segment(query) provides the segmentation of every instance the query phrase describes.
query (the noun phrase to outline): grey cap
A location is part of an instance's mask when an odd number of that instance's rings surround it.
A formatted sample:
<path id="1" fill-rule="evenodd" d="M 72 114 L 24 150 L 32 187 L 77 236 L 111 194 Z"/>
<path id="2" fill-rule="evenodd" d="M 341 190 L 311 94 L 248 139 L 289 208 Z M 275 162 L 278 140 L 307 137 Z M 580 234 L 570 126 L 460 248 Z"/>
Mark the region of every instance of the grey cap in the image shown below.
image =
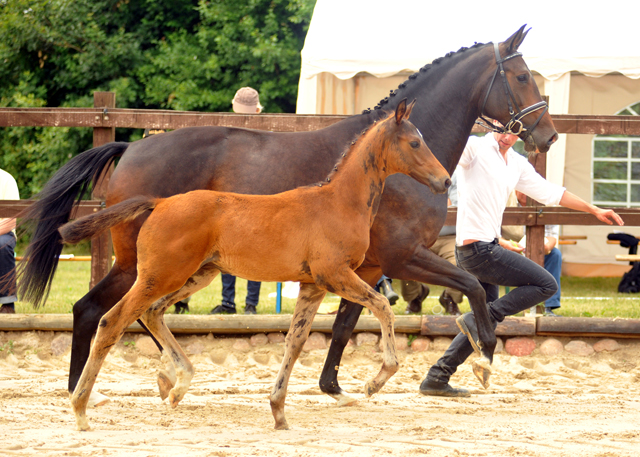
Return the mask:
<path id="1" fill-rule="evenodd" d="M 250 87 L 241 87 L 236 93 L 232 101 L 233 109 L 236 113 L 245 113 L 250 114 L 258 112 L 263 108 L 259 101 L 259 95 L 257 91 Z"/>

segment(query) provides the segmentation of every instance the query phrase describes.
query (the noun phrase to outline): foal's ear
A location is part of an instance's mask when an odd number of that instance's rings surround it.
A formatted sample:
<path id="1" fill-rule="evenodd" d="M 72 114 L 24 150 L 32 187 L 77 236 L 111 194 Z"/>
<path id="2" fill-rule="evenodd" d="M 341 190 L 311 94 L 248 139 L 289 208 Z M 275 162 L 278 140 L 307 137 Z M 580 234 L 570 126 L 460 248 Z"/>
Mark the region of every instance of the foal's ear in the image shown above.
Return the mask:
<path id="1" fill-rule="evenodd" d="M 399 103 L 396 109 L 395 117 L 396 119 L 396 123 L 399 125 L 403 119 L 404 119 L 407 112 L 407 103 L 406 105 L 407 98 L 403 98 Z"/>
<path id="2" fill-rule="evenodd" d="M 504 42 L 507 47 L 506 49 L 507 55 L 511 54 L 517 51 L 519 47 L 524 40 L 526 36 L 531 28 L 524 32 L 526 25 L 525 23 L 523 26 Z"/>
<path id="3" fill-rule="evenodd" d="M 414 106 L 416 102 L 416 98 L 407 106 L 407 98 L 403 98 L 400 102 L 396 110 L 396 121 L 398 125 L 404 119 L 408 119 Z"/>

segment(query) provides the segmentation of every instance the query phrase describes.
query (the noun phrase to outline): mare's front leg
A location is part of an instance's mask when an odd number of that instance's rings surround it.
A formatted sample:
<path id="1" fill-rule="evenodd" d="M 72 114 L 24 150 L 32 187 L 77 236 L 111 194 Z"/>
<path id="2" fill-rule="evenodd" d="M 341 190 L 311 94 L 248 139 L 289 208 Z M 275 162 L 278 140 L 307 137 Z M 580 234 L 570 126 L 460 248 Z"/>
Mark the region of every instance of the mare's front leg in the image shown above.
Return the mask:
<path id="1" fill-rule="evenodd" d="M 368 398 L 378 392 L 390 378 L 400 368 L 396 352 L 394 329 L 395 316 L 387 299 L 382 295 L 378 293 L 369 285 L 361 279 L 349 268 L 333 275 L 324 275 L 331 290 L 343 298 L 360 304 L 368 308 L 380 322 L 381 328 L 381 336 L 383 347 L 383 364 L 380 371 L 376 377 L 365 384 L 365 393 Z"/>
<path id="2" fill-rule="evenodd" d="M 270 399 L 271 408 L 275 421 L 275 430 L 285 430 L 289 428 L 284 412 L 284 406 L 288 382 L 294 365 L 308 337 L 314 317 L 327 291 L 319 289 L 315 284 L 306 284 L 302 283 L 292 318 L 291 324 L 285 340 L 285 351 L 281 368 L 278 374 Z"/>
<path id="3" fill-rule="evenodd" d="M 332 397 L 338 402 L 338 406 L 349 406 L 354 404 L 358 401 L 346 393 L 340 386 L 338 380 L 338 374 L 342 356 L 360 316 L 363 308 L 362 305 L 352 302 L 342 298 L 340 304 L 338 312 L 332 328 L 332 338 L 319 383 L 321 391 Z M 355 272 L 372 287 L 378 281 L 382 274 L 380 268 L 365 268 L 361 267 Z"/>
<path id="4" fill-rule="evenodd" d="M 481 356 L 472 363 L 473 372 L 483 385 L 487 385 L 491 372 L 491 365 L 496 344 L 495 327 L 495 322 L 491 322 L 488 311 L 485 292 L 476 277 L 439 257 L 422 245 L 419 245 L 410 257 L 401 261 L 395 261 L 387 268 L 383 267 L 384 272 L 391 277 L 406 280 L 415 280 L 420 282 L 454 288 L 460 291 L 467 296 L 474 314 L 481 346 Z"/>

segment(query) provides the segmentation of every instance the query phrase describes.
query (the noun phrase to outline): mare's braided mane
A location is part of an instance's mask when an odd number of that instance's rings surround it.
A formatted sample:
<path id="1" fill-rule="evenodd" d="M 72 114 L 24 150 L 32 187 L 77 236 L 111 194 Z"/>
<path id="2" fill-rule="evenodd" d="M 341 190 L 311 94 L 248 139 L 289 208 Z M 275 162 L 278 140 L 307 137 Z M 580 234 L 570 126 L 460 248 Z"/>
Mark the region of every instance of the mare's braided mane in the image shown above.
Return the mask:
<path id="1" fill-rule="evenodd" d="M 470 49 L 475 49 L 484 46 L 485 44 L 476 42 L 472 47 L 461 47 L 457 52 L 448 52 L 445 56 L 433 60 L 432 63 L 426 65 L 419 69 L 419 71 L 409 76 L 407 80 L 400 84 L 397 89 L 391 90 L 389 96 L 381 100 L 374 108 L 374 110 L 379 110 L 386 104 L 390 102 L 390 97 L 395 97 L 400 89 L 404 89 L 409 84 L 410 84 L 422 74 L 427 73 L 432 66 L 440 64 L 443 60 L 459 54 Z M 373 111 L 369 108 L 362 112 L 362 114 L 367 114 Z"/>

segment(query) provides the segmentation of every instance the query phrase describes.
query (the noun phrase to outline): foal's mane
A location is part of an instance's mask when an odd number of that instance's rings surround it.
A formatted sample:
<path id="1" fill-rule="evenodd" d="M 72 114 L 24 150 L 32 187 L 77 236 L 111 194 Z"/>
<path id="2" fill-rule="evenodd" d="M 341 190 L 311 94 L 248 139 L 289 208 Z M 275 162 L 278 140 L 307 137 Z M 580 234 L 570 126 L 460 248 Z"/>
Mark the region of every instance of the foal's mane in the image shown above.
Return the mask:
<path id="1" fill-rule="evenodd" d="M 461 47 L 458 51 L 447 53 L 444 57 L 440 57 L 433 60 L 432 63 L 424 65 L 419 71 L 409 76 L 407 80 L 400 84 L 396 90 L 391 89 L 389 96 L 379 101 L 378 105 L 374 106 L 374 110 L 382 109 L 382 107 L 390 102 L 390 98 L 397 96 L 399 91 L 410 85 L 416 82 L 414 81 L 420 77 L 426 77 L 429 70 L 434 66 L 441 64 L 444 59 L 449 59 L 464 53 L 466 51 L 476 49 L 485 46 L 485 43 L 475 43 L 470 47 Z M 372 111 L 369 107 L 362 112 L 362 114 L 367 114 Z M 448 60 L 444 63 L 451 61 Z"/>
<path id="2" fill-rule="evenodd" d="M 379 127 L 380 124 L 392 116 L 394 112 L 390 110 L 378 110 L 374 113 L 375 117 L 371 124 L 361 131 L 359 135 L 346 146 L 335 165 L 325 180 L 316 183 L 307 187 L 314 187 L 316 186 L 321 187 L 331 182 L 334 176 L 338 171 L 342 164 L 349 155 L 350 151 L 352 151 L 366 135 L 371 129 Z"/>

